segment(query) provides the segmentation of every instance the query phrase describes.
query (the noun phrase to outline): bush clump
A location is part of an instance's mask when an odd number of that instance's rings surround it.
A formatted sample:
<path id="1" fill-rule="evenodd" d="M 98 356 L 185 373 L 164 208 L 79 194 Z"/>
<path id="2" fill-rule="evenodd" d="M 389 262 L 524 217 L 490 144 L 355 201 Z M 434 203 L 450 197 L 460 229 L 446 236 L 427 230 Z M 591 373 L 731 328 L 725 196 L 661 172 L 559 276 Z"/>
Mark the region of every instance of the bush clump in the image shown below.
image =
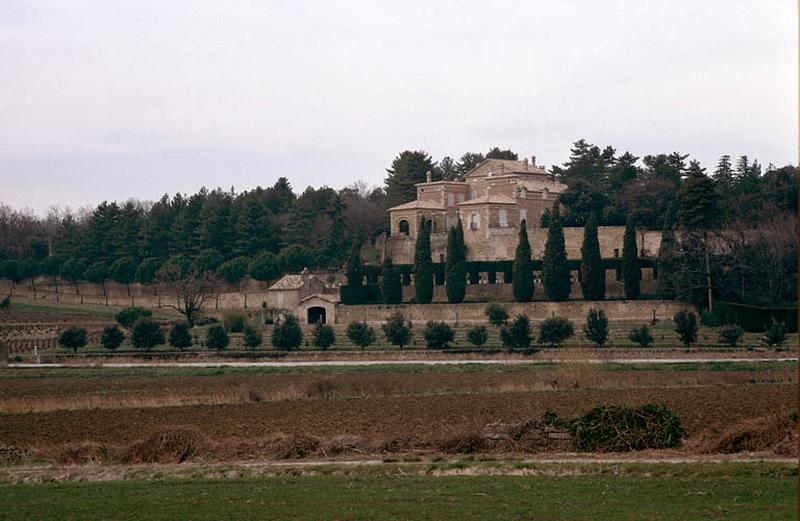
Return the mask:
<path id="1" fill-rule="evenodd" d="M 261 345 L 263 341 L 263 338 L 259 331 L 251 325 L 247 325 L 244 329 L 244 334 L 243 339 L 245 347 L 249 349 L 255 349 Z"/>
<path id="2" fill-rule="evenodd" d="M 428 321 L 424 333 L 424 338 L 428 349 L 444 349 L 449 348 L 454 339 L 454 330 L 447 324 L 442 322 Z"/>
<path id="3" fill-rule="evenodd" d="M 66 349 L 71 349 L 76 353 L 79 348 L 84 347 L 87 343 L 87 334 L 86 329 L 72 326 L 66 329 L 59 335 L 58 341 L 60 346 Z"/>
<path id="4" fill-rule="evenodd" d="M 489 324 L 495 327 L 499 327 L 505 324 L 509 317 L 508 313 L 505 307 L 497 303 L 489 303 L 485 308 L 484 312 L 488 320 Z"/>
<path id="5" fill-rule="evenodd" d="M 131 340 L 132 345 L 136 348 L 148 351 L 154 347 L 159 345 L 163 345 L 165 341 L 165 336 L 163 331 L 158 323 L 147 318 L 141 318 L 134 325 Z"/>
<path id="6" fill-rule="evenodd" d="M 560 317 L 555 317 L 546 320 L 541 324 L 539 330 L 538 343 L 542 344 L 546 344 L 552 347 L 557 347 L 566 340 L 574 335 L 574 326 L 570 320 Z"/>
<path id="7" fill-rule="evenodd" d="M 125 335 L 119 327 L 113 325 L 111 326 L 106 326 L 102 333 L 100 342 L 103 347 L 109 350 L 116 350 L 122 343 L 124 341 Z"/>
<path id="8" fill-rule="evenodd" d="M 130 307 L 120 311 L 114 316 L 119 325 L 127 329 L 131 329 L 137 321 L 144 318 L 148 318 L 152 316 L 152 311 L 138 307 Z"/>
<path id="9" fill-rule="evenodd" d="M 641 327 L 631 330 L 628 336 L 629 340 L 637 344 L 641 347 L 647 347 L 651 345 L 654 340 L 647 325 L 642 325 Z"/>
<path id="10" fill-rule="evenodd" d="M 566 428 L 572 435 L 576 449 L 585 452 L 618 452 L 674 448 L 679 447 L 685 434 L 679 418 L 663 405 L 647 404 L 637 408 L 633 408 L 617 405 L 603 405 L 592 409 L 584 415 L 566 422 Z"/>
<path id="11" fill-rule="evenodd" d="M 608 320 L 603 310 L 591 309 L 587 315 L 587 321 L 584 330 L 584 334 L 587 339 L 600 347 L 604 346 L 608 340 Z"/>
<path id="12" fill-rule="evenodd" d="M 346 332 L 348 339 L 363 350 L 368 346 L 372 344 L 376 340 L 374 329 L 366 324 L 365 322 L 353 322 L 348 325 Z"/>
<path id="13" fill-rule="evenodd" d="M 191 346 L 193 343 L 188 324 L 184 322 L 179 322 L 174 324 L 170 331 L 168 341 L 169 341 L 169 345 L 182 351 Z"/>
<path id="14" fill-rule="evenodd" d="M 527 315 L 520 314 L 515 318 L 511 324 L 502 326 L 500 330 L 500 337 L 503 344 L 508 350 L 519 349 L 525 349 L 529 347 L 531 341 L 530 324 Z"/>
<path id="15" fill-rule="evenodd" d="M 10 296 L 7 296 L 0 300 L 0 309 L 5 310 L 5 309 L 9 309 L 11 304 L 11 300 Z"/>
<path id="16" fill-rule="evenodd" d="M 762 338 L 762 340 L 767 346 L 781 349 L 787 338 L 787 325 L 783 322 L 779 322 L 774 318 L 772 318 L 770 326 L 766 329 L 765 334 Z"/>
<path id="17" fill-rule="evenodd" d="M 230 339 L 227 333 L 223 327 L 219 325 L 214 325 L 209 327 L 206 334 L 206 345 L 210 348 L 217 350 L 223 350 L 227 348 L 230 342 Z"/>
<path id="18" fill-rule="evenodd" d="M 302 342 L 303 338 L 302 331 L 298 319 L 293 315 L 287 313 L 274 327 L 271 342 L 273 347 L 279 350 L 290 351 L 298 349 Z"/>
<path id="19" fill-rule="evenodd" d="M 467 340 L 476 347 L 480 347 L 484 345 L 488 340 L 488 332 L 486 326 L 476 326 L 467 331 Z"/>
<path id="20" fill-rule="evenodd" d="M 719 332 L 719 342 L 723 343 L 731 347 L 736 347 L 743 335 L 744 331 L 740 326 L 736 325 L 726 326 L 721 328 Z"/>
<path id="21" fill-rule="evenodd" d="M 244 332 L 247 322 L 246 318 L 243 314 L 237 313 L 229 313 L 224 318 L 224 323 L 227 331 L 231 333 L 240 333 Z"/>
<path id="22" fill-rule="evenodd" d="M 675 330 L 679 338 L 685 347 L 690 347 L 691 344 L 697 340 L 697 334 L 698 330 L 697 323 L 697 316 L 693 312 L 686 310 L 681 310 L 674 316 Z"/>
<path id="23" fill-rule="evenodd" d="M 330 325 L 324 324 L 321 322 L 317 322 L 314 327 L 313 332 L 313 345 L 323 350 L 326 350 L 335 343 L 336 338 L 334 330 Z"/>
<path id="24" fill-rule="evenodd" d="M 397 346 L 401 349 L 410 343 L 412 336 L 412 326 L 411 322 L 406 320 L 404 316 L 398 311 L 390 316 L 382 327 L 383 332 L 388 341 Z"/>

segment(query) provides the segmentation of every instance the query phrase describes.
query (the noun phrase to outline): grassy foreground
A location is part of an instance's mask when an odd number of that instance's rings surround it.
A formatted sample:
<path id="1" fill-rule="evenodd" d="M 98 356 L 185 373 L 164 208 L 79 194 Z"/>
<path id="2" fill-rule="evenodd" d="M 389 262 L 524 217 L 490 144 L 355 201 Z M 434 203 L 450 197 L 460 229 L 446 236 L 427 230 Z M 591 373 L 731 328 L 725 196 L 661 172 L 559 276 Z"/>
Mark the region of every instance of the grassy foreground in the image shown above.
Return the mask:
<path id="1" fill-rule="evenodd" d="M 449 520 L 518 519 L 577 520 L 666 520 L 677 519 L 776 520 L 792 519 L 797 509 L 796 470 L 786 466 L 738 464 L 722 464 L 710 472 L 687 472 L 682 465 L 653 465 L 654 472 L 637 471 L 614 475 L 615 467 L 585 475 L 417 475 L 398 472 L 382 473 L 367 469 L 341 474 L 284 475 L 264 478 L 194 479 L 147 481 L 80 482 L 0 485 L 0 519 L 50 520 L 171 520 L 175 519 L 216 520 L 275 519 L 329 520 L 414 519 Z"/>

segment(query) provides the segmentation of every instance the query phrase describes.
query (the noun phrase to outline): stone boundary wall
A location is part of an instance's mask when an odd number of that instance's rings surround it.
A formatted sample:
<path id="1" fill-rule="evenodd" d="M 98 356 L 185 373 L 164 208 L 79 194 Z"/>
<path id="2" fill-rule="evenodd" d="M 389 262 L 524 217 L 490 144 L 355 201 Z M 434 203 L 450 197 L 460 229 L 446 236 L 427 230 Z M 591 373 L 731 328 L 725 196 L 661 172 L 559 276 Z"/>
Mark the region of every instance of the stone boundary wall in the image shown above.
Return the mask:
<path id="1" fill-rule="evenodd" d="M 654 315 L 657 320 L 670 321 L 679 310 L 686 308 L 687 304 L 678 301 L 648 300 L 627 301 L 623 300 L 597 302 L 583 301 L 515 303 L 516 302 L 503 303 L 511 317 L 524 313 L 534 322 L 541 321 L 555 316 L 567 318 L 582 323 L 590 309 L 603 309 L 610 321 L 651 321 Z M 336 324 L 345 324 L 355 321 L 364 321 L 377 324 L 382 323 L 394 312 L 399 311 L 408 319 L 414 323 L 424 323 L 430 320 L 452 323 L 487 323 L 484 311 L 487 303 L 438 304 L 434 303 L 424 305 L 414 304 L 392 305 L 338 305 L 336 309 Z"/>

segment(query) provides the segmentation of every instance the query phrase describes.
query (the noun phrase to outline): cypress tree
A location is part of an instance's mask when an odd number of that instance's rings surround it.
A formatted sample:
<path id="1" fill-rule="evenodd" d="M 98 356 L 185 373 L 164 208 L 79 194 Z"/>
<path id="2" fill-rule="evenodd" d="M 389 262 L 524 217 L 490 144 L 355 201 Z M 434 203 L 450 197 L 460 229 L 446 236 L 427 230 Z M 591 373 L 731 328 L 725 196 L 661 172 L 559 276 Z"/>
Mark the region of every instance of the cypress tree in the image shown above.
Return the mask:
<path id="1" fill-rule="evenodd" d="M 464 242 L 463 227 L 459 218 L 456 226 L 450 229 L 448 235 L 446 264 L 445 269 L 447 298 L 450 303 L 462 303 L 465 297 L 466 285 L 466 248 Z"/>
<path id="2" fill-rule="evenodd" d="M 677 290 L 676 283 L 680 267 L 681 257 L 680 246 L 675 235 L 675 209 L 674 205 L 670 205 L 665 216 L 661 242 L 659 250 L 657 267 L 658 271 L 658 288 L 661 298 L 666 299 L 675 299 Z"/>
<path id="3" fill-rule="evenodd" d="M 542 273 L 542 280 L 547 298 L 552 301 L 564 301 L 568 299 L 571 290 L 570 271 L 567 259 L 563 229 L 558 202 L 556 202 L 550 214 L 547 240 L 544 253 Z"/>
<path id="4" fill-rule="evenodd" d="M 528 240 L 526 220 L 520 221 L 519 239 L 512 268 L 512 284 L 514 299 L 518 302 L 529 302 L 532 297 L 534 289 L 534 283 L 533 274 L 531 268 L 531 251 L 530 244 Z"/>
<path id="5" fill-rule="evenodd" d="M 581 279 L 580 281 L 584 298 L 591 301 L 603 300 L 605 296 L 605 271 L 602 265 L 598 236 L 598 229 L 596 212 L 592 212 L 589 217 L 584 228 L 584 237 L 581 252 Z"/>
<path id="6" fill-rule="evenodd" d="M 354 287 L 358 287 L 362 286 L 363 280 L 363 268 L 360 256 L 361 245 L 357 243 L 352 246 L 347 262 L 345 270 L 348 283 L 348 286 Z"/>
<path id="7" fill-rule="evenodd" d="M 633 300 L 638 298 L 640 293 L 640 268 L 637 249 L 635 230 L 632 218 L 628 216 L 624 234 L 622 264 L 622 272 L 624 283 L 624 290 L 626 299 Z"/>
<path id="8" fill-rule="evenodd" d="M 402 288 L 400 274 L 394 266 L 391 258 L 387 257 L 384 262 L 382 270 L 382 290 L 384 303 L 389 304 L 398 304 L 402 302 Z"/>
<path id="9" fill-rule="evenodd" d="M 420 223 L 415 252 L 415 265 L 414 280 L 416 303 L 425 304 L 432 302 L 433 292 L 433 272 L 431 256 L 430 235 L 430 231 L 424 217 Z"/>

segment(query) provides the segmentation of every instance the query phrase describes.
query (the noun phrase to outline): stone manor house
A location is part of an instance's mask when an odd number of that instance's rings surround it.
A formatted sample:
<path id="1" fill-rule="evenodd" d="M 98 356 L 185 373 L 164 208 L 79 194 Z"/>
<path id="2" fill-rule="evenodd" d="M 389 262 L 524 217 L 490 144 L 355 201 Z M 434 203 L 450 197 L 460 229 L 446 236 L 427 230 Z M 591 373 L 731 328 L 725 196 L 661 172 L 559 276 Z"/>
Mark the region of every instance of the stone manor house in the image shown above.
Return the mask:
<path id="1" fill-rule="evenodd" d="M 566 190 L 566 185 L 552 178 L 543 166 L 537 165 L 535 157 L 516 160 L 487 159 L 468 172 L 463 181 L 432 181 L 429 173 L 426 182 L 416 184 L 417 196 L 415 200 L 389 209 L 391 231 L 379 245 L 382 250 L 382 258 L 390 257 L 398 266 L 413 265 L 416 238 L 421 220 L 425 219 L 430 225 L 433 263 L 445 263 L 447 232 L 461 219 L 464 232 L 468 263 L 496 263 L 500 266 L 513 260 L 518 240 L 518 230 L 522 220 L 526 221 L 534 262 L 542 259 L 548 231 L 539 227 L 540 219 L 545 210 L 552 208 L 559 195 Z M 622 254 L 624 227 L 600 227 L 598 232 L 601 254 L 611 267 Z M 637 234 L 638 255 L 645 260 L 657 258 L 661 237 L 659 231 L 642 231 Z M 568 259 L 577 264 L 583 239 L 583 227 L 564 227 L 564 233 Z M 482 272 L 469 280 L 473 284 L 503 284 L 503 274 Z M 609 294 L 614 296 L 619 276 L 618 270 L 609 268 L 607 272 Z M 651 281 L 655 275 L 648 262 L 643 262 L 642 281 Z M 575 271 L 573 297 L 581 295 Z M 505 292 L 498 288 L 490 293 L 500 297 Z M 643 291 L 649 285 L 644 282 Z"/>

